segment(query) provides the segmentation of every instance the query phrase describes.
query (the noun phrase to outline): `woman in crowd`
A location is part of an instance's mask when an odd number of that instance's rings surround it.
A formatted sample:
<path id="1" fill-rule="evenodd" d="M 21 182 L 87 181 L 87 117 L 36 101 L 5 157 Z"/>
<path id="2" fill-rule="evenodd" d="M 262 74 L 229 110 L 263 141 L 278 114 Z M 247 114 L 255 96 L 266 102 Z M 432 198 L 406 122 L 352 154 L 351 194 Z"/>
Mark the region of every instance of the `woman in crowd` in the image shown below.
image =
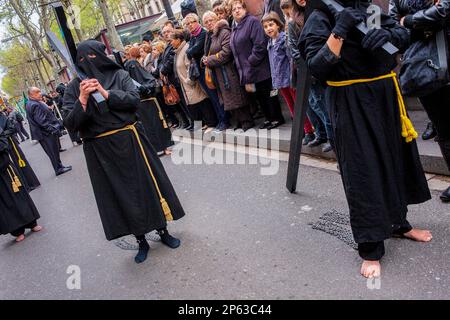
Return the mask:
<path id="1" fill-rule="evenodd" d="M 272 84 L 270 69 L 267 50 L 267 41 L 260 21 L 255 17 L 247 13 L 244 0 L 232 0 L 232 13 L 235 21 L 235 25 L 232 30 L 231 38 L 230 42 L 236 65 L 240 78 L 240 82 L 245 88 L 248 93 L 252 94 L 262 108 L 265 118 L 265 122 L 259 127 L 262 129 L 273 129 L 285 123 L 278 100 L 271 98 Z"/>
<path id="2" fill-rule="evenodd" d="M 444 0 L 438 1 L 428 0 L 390 0 L 390 15 L 401 22 L 402 25 L 411 30 L 412 36 L 412 41 L 423 41 L 425 37 L 425 32 L 440 30 L 444 25 L 447 29 L 447 35 L 450 24 L 448 18 L 450 14 L 450 0 Z M 437 133 L 437 141 L 441 149 L 444 158 L 450 171 L 450 86 L 446 85 L 437 91 L 425 96 L 419 98 L 430 119 Z M 440 199 L 444 202 L 450 202 L 450 186 L 441 195 Z"/>
<path id="3" fill-rule="evenodd" d="M 178 80 L 179 80 L 184 98 L 195 121 L 202 121 L 204 125 L 202 129 L 206 132 L 212 131 L 216 123 L 216 117 L 210 103 L 208 97 L 198 82 L 190 80 L 188 72 L 191 61 L 186 54 L 189 45 L 185 40 L 185 35 L 183 30 L 176 30 L 172 35 L 172 39 L 171 44 L 175 51 L 175 55 L 174 66 Z"/>
<path id="4" fill-rule="evenodd" d="M 385 252 L 384 240 L 394 236 L 425 242 L 431 241 L 433 235 L 427 230 L 413 229 L 407 219 L 408 205 L 426 202 L 431 196 L 420 161 L 416 143 L 413 139 L 418 136 L 410 126 L 407 133 L 401 129 L 409 124 L 395 74 L 390 71 L 396 66 L 395 57 L 380 53 L 381 46 L 389 41 L 401 50 L 405 50 L 409 42 L 409 33 L 386 15 L 381 16 L 381 28 L 372 30 L 362 39 L 355 27 L 363 20 L 371 0 L 347 0 L 342 2 L 345 8 L 341 13 L 334 14 L 329 9 L 315 10 L 306 21 L 300 40 L 300 49 L 314 77 L 322 81 L 327 81 L 327 102 L 331 111 L 331 120 L 335 139 L 336 151 L 349 208 L 352 231 L 362 260 L 361 273 L 364 277 L 378 277 L 381 273 L 380 261 Z"/>
<path id="5" fill-rule="evenodd" d="M 230 0 L 216 0 L 212 5 L 213 12 L 218 16 L 219 20 L 226 20 L 231 29 L 233 26 L 233 17 L 231 13 L 231 5 Z"/>
<path id="6" fill-rule="evenodd" d="M 140 55 L 142 58 L 142 65 L 146 71 L 151 72 L 151 67 L 153 63 L 152 58 L 152 46 L 149 44 L 142 44 L 140 48 Z"/>
<path id="7" fill-rule="evenodd" d="M 181 86 L 175 74 L 174 59 L 175 55 L 175 51 L 171 44 L 172 35 L 175 31 L 172 23 L 169 21 L 165 23 L 161 33 L 166 44 L 164 51 L 159 55 L 156 70 L 152 73 L 155 78 L 162 80 L 166 85 L 172 84 L 176 89 L 181 99 L 179 103 L 172 106 L 178 113 L 183 123 L 182 129 L 193 130 L 194 128 L 193 118 L 185 102 Z M 178 124 L 178 120 L 174 125 Z"/>
<path id="8" fill-rule="evenodd" d="M 169 126 L 175 129 L 179 128 L 180 123 L 176 115 L 176 111 L 182 113 L 183 111 L 178 109 L 180 109 L 178 104 L 174 106 L 170 106 L 165 103 L 164 96 L 162 90 L 156 93 L 156 97 L 161 107 L 164 111 L 170 123 Z M 152 63 L 150 66 L 150 71 L 153 75 L 157 72 L 159 64 L 162 60 L 160 58 L 166 47 L 165 43 L 161 41 L 156 41 L 158 42 L 153 43 L 151 57 Z M 160 79 L 156 79 L 161 87 L 163 86 L 163 81 Z"/>
<path id="9" fill-rule="evenodd" d="M 224 108 L 220 101 L 217 90 L 209 88 L 206 84 L 205 77 L 205 68 L 201 63 L 201 59 L 204 54 L 205 43 L 207 34 L 206 30 L 200 25 L 198 15 L 191 13 L 184 18 L 183 23 L 189 32 L 190 34 L 190 39 L 188 42 L 189 45 L 187 49 L 186 54 L 191 63 L 196 63 L 200 71 L 200 75 L 198 81 L 203 90 L 209 98 L 218 122 L 216 130 L 222 131 L 228 128 L 228 121 L 225 114 Z"/>
<path id="10" fill-rule="evenodd" d="M 254 126 L 253 118 L 250 113 L 248 97 L 244 89 L 240 84 L 239 76 L 235 67 L 233 57 L 230 46 L 231 29 L 226 20 L 219 20 L 218 16 L 212 11 L 207 11 L 203 16 L 203 24 L 206 28 L 208 32 L 208 37 L 205 43 L 205 55 L 202 59 L 202 63 L 210 69 L 213 73 L 213 78 L 223 102 L 225 111 L 230 111 L 238 127 L 246 131 Z"/>
<path id="11" fill-rule="evenodd" d="M 309 134 L 309 126 L 305 123 L 305 132 L 307 133 L 304 140 L 304 144 L 313 147 L 317 147 L 323 144 L 322 152 L 328 152 L 332 150 L 332 144 L 333 138 L 329 111 L 325 102 L 325 90 L 326 86 L 318 80 L 313 77 L 311 84 L 309 99 L 310 108 L 308 108 L 307 115 L 316 133 Z M 288 44 L 294 68 L 296 72 L 301 56 L 298 47 L 299 40 L 305 21 L 305 8 L 308 0 L 286 0 L 292 9 L 291 20 L 288 26 Z M 282 1 L 281 6 L 284 6 L 285 1 Z"/>
<path id="12" fill-rule="evenodd" d="M 109 241 L 131 234 L 135 236 L 139 244 L 139 251 L 135 258 L 135 263 L 141 263 L 146 260 L 150 248 L 145 236 L 149 231 L 158 230 L 162 243 L 172 248 L 178 248 L 181 242 L 167 232 L 167 221 L 181 219 L 184 215 L 184 211 L 160 160 L 146 136 L 136 114 L 140 100 L 138 91 L 129 74 L 105 54 L 105 44 L 93 40 L 88 40 L 79 44 L 77 50 L 76 64 L 90 79 L 81 81 L 77 77 L 68 85 L 64 98 L 64 106 L 71 111 L 64 121 L 65 126 L 79 132 L 84 142 L 83 147 L 87 165 L 105 234 Z M 96 91 L 104 97 L 106 104 L 97 105 L 90 95 Z"/>
<path id="13" fill-rule="evenodd" d="M 153 97 L 161 91 L 160 86 L 157 80 L 138 63 L 139 56 L 139 48 L 131 48 L 129 53 L 130 59 L 126 68 L 132 78 L 140 84 L 139 91 L 141 99 L 137 112 L 145 130 L 147 136 L 158 154 L 159 155 L 163 154 L 168 155 L 172 154 L 169 148 L 173 143 L 170 129 L 167 124 L 157 99 Z"/>

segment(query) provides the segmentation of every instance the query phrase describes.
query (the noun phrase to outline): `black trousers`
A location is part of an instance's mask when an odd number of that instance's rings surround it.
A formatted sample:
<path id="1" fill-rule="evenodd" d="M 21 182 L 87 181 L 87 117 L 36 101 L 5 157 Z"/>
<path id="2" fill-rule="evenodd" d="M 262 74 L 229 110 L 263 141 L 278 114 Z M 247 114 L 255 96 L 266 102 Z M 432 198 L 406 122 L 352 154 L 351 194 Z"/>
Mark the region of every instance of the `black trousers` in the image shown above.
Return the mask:
<path id="1" fill-rule="evenodd" d="M 24 137 L 26 137 L 28 140 L 30 137 L 26 130 L 23 126 L 23 123 L 21 122 L 17 122 L 17 127 L 16 125 L 17 133 L 22 141 L 26 140 L 25 139 Z"/>
<path id="2" fill-rule="evenodd" d="M 49 157 L 53 167 L 55 171 L 55 173 L 60 169 L 63 167 L 63 166 L 60 159 L 59 137 L 55 135 L 51 134 L 43 139 L 39 140 L 39 142 L 47 155 Z"/>
<path id="3" fill-rule="evenodd" d="M 427 96 L 420 98 L 420 100 L 430 119 L 437 131 L 437 140 L 445 160 L 450 171 L 450 86 L 446 86 Z"/>
<path id="4" fill-rule="evenodd" d="M 266 121 L 271 121 L 269 122 L 277 121 L 284 122 L 284 120 L 281 109 L 281 106 L 279 102 L 278 97 L 271 97 L 270 94 L 272 90 L 272 80 L 270 77 L 269 79 L 259 82 L 255 84 L 256 88 L 256 93 L 250 93 L 249 95 L 252 99 L 257 101 L 260 106 L 263 113 Z"/>
<path id="5" fill-rule="evenodd" d="M 190 113 L 192 114 L 194 121 L 202 121 L 203 125 L 207 125 L 209 127 L 215 127 L 217 124 L 217 118 L 215 112 L 211 103 L 209 99 L 207 98 L 202 101 L 198 103 L 190 105 L 189 104 Z"/>
<path id="6" fill-rule="evenodd" d="M 233 120 L 237 121 L 237 125 L 241 125 L 244 129 L 250 128 L 254 126 L 254 123 L 253 118 L 250 111 L 250 106 L 245 106 L 231 111 L 230 110 Z"/>
<path id="7" fill-rule="evenodd" d="M 32 222 L 12 232 L 11 233 L 12 236 L 17 237 L 25 233 L 25 229 L 32 229 L 37 226 L 37 224 L 36 220 Z"/>
<path id="8" fill-rule="evenodd" d="M 358 243 L 358 251 L 361 258 L 365 260 L 372 261 L 377 261 L 381 259 L 385 254 L 385 250 L 384 241 L 380 241 L 378 242 L 374 242 Z M 402 225 L 394 225 L 393 235 L 401 236 L 406 233 L 411 231 L 412 227 L 406 219 Z"/>

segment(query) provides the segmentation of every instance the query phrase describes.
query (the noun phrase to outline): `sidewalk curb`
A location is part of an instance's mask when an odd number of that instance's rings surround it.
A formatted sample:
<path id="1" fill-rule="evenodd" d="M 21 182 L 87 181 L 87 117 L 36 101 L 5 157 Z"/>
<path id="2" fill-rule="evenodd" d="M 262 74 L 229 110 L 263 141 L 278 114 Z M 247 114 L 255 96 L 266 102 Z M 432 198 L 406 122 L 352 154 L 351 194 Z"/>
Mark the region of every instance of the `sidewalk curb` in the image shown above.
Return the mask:
<path id="1" fill-rule="evenodd" d="M 271 151 L 274 146 L 276 151 L 289 152 L 290 146 L 290 139 L 285 139 L 277 137 L 273 138 L 270 137 L 273 132 L 265 130 L 254 130 L 247 133 L 240 132 L 238 131 L 228 130 L 224 133 L 217 133 L 211 132 L 206 134 L 202 134 L 202 140 L 205 142 L 222 142 L 228 144 L 240 145 L 248 147 L 265 148 Z M 425 172 L 431 174 L 450 176 L 450 172 L 448 170 L 444 159 L 440 156 L 421 154 L 420 158 Z M 321 147 L 311 148 L 303 145 L 302 154 L 309 155 L 325 159 L 337 160 L 334 152 L 324 153 L 321 151 Z M 184 130 L 176 130 L 172 133 L 174 137 L 184 137 L 196 140 L 200 140 L 201 131 L 199 130 L 192 132 Z M 255 132 L 263 131 L 263 137 L 256 138 Z"/>

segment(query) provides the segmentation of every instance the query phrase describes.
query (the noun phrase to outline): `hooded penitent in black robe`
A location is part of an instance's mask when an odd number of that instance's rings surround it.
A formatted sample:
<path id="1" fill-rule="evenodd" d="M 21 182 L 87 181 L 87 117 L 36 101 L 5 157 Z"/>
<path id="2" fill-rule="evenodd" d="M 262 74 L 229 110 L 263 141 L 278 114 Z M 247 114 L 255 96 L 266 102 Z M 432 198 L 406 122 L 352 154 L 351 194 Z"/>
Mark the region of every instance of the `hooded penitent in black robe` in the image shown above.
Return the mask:
<path id="1" fill-rule="evenodd" d="M 411 228 L 406 219 L 408 204 L 416 204 L 428 201 L 431 197 L 419 157 L 416 141 L 406 143 L 401 134 L 402 130 L 396 91 L 393 80 L 391 78 L 373 82 L 356 84 L 342 87 L 328 87 L 326 95 L 336 142 L 336 151 L 350 212 L 351 224 L 356 243 L 380 242 L 390 237 L 401 228 L 407 232 Z M 309 17 L 305 25 L 300 41 L 300 48 L 313 75 L 323 81 L 338 81 L 373 78 L 390 73 L 395 66 L 395 58 L 386 55 L 379 51 L 372 52 L 364 49 L 361 45 L 362 36 L 355 30 L 350 32 L 344 42 L 340 58 L 336 57 L 326 44 L 334 25 L 334 19 L 322 11 L 315 10 Z M 383 14 L 382 19 L 382 27 L 390 31 L 393 44 L 403 51 L 408 44 L 408 32 Z M 365 12 L 368 2 L 359 0 L 360 9 Z M 347 5 L 355 1 L 345 1 Z"/>
<path id="2" fill-rule="evenodd" d="M 143 85 L 147 92 L 142 94 L 137 113 L 145 129 L 146 134 L 156 151 L 160 152 L 173 145 L 172 137 L 171 133 L 155 95 L 158 85 L 154 77 L 141 66 L 137 60 L 130 60 L 125 65 L 126 69 L 129 73 L 132 79 Z"/>
<path id="3" fill-rule="evenodd" d="M 90 96 L 85 113 L 78 98 L 80 92 L 78 79 L 73 80 L 65 91 L 64 106 L 70 112 L 64 121 L 65 127 L 79 132 L 84 142 L 83 147 L 87 165 L 105 234 L 108 240 L 131 234 L 141 236 L 151 231 L 166 228 L 166 219 L 154 181 L 146 164 L 137 138 L 131 130 L 125 130 L 112 135 L 101 137 L 97 136 L 135 123 L 142 146 L 162 196 L 167 202 L 174 220 L 180 219 L 185 214 L 169 179 L 160 160 L 145 134 L 136 114 L 139 103 L 139 94 L 129 74 L 105 55 L 105 47 L 102 43 L 90 39 L 78 45 L 77 66 L 90 78 L 97 79 L 104 88 L 110 92 L 106 110 L 101 113 Z"/>
<path id="4" fill-rule="evenodd" d="M 9 153 L 8 139 L 6 135 L 0 127 L 0 234 L 7 234 L 15 231 L 36 221 L 40 216 L 35 206 L 24 185 L 24 181 L 21 179 L 17 169 L 14 164 L 10 161 Z M 15 187 L 13 187 L 13 182 L 14 181 Z M 18 181 L 20 185 L 16 185 Z"/>
<path id="5" fill-rule="evenodd" d="M 10 157 L 18 171 L 19 176 L 23 182 L 25 188 L 29 192 L 35 189 L 41 185 L 37 177 L 20 147 L 18 142 L 14 134 L 16 130 L 15 127 L 8 118 L 4 115 L 0 113 L 0 127 L 3 131 L 6 137 L 8 142 L 8 149 Z"/>

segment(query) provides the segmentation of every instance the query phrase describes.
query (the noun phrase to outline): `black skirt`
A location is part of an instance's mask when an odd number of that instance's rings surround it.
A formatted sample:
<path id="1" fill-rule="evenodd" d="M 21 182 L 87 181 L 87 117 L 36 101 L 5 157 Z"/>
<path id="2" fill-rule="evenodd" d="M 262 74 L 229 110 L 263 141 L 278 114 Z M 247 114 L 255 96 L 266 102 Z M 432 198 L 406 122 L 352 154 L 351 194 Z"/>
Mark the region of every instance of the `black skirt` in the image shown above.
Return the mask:
<path id="1" fill-rule="evenodd" d="M 22 180 L 20 178 L 17 168 L 15 168 L 14 164 L 10 163 L 11 168 L 8 166 L 10 173 L 13 169 L 21 181 L 23 187 L 19 187 L 19 192 L 14 192 L 12 185 L 11 178 L 7 170 L 2 170 L 0 173 L 0 234 L 8 234 L 25 226 L 40 218 L 39 213 L 27 191 Z"/>
<path id="2" fill-rule="evenodd" d="M 381 241 L 392 236 L 393 227 L 406 224 L 407 205 L 425 202 L 431 198 L 427 183 L 420 160 L 416 142 L 407 143 L 401 135 L 401 123 L 395 87 L 392 78 L 373 82 L 357 84 L 338 88 L 330 87 L 327 92 L 327 100 L 331 110 L 331 120 L 334 132 L 337 155 L 350 212 L 351 224 L 356 243 Z"/>
<path id="3" fill-rule="evenodd" d="M 92 140 L 85 141 L 84 150 L 88 169 L 105 234 L 107 239 L 111 240 L 128 235 L 143 235 L 154 230 L 165 228 L 167 224 L 156 187 L 147 167 L 134 133 L 130 130 L 125 130 L 112 135 Z M 174 220 L 178 220 L 185 215 L 184 211 L 179 201 L 175 191 L 155 150 L 145 135 L 141 124 L 137 122 L 136 126 L 146 155 L 162 195 L 167 202 Z"/>

